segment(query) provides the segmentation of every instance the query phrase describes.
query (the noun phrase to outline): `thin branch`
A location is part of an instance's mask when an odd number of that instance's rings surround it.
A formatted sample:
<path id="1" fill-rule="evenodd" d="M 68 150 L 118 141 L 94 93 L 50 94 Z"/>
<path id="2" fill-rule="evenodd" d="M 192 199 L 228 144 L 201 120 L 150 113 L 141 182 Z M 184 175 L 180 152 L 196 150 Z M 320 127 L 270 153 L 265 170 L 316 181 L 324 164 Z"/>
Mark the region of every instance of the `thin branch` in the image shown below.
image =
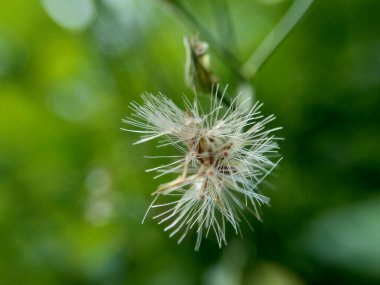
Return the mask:
<path id="1" fill-rule="evenodd" d="M 231 9 L 229 8 L 229 4 L 227 0 L 209 0 L 217 26 L 218 34 L 219 39 L 221 43 L 225 47 L 231 51 L 237 53 L 237 42 L 233 23 L 231 13 Z"/>
<path id="2" fill-rule="evenodd" d="M 191 25 L 196 28 L 207 41 L 215 50 L 216 55 L 223 61 L 224 61 L 226 65 L 238 78 L 243 79 L 240 73 L 240 69 L 241 65 L 240 61 L 236 58 L 234 54 L 217 40 L 192 14 L 180 1 L 176 0 L 163 0 L 168 4 L 182 17 Z"/>
<path id="3" fill-rule="evenodd" d="M 241 74 L 248 80 L 252 79 L 257 73 L 259 69 L 260 69 L 273 53 L 274 51 L 279 45 L 293 29 L 295 26 L 305 14 L 306 12 L 313 2 L 313 0 L 295 0 L 287 11 L 278 23 L 254 52 L 244 64 L 241 70 Z"/>

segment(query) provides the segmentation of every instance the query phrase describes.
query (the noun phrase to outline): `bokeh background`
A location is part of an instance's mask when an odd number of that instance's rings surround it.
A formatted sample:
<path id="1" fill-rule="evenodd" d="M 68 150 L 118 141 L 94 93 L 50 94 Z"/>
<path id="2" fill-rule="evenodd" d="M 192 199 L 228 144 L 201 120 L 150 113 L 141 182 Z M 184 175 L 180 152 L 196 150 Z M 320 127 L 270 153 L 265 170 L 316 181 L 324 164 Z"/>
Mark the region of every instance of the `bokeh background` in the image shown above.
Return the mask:
<path id="1" fill-rule="evenodd" d="M 221 284 L 295 285 L 308 284 L 380 284 L 380 2 L 375 0 L 350 0 L 316 1 L 301 22 L 271 57 L 251 83 L 259 100 L 264 102 L 263 113 L 278 115 L 274 126 L 283 125 L 281 148 L 284 159 L 262 190 L 271 198 L 271 206 L 262 209 L 262 223 L 251 218 L 254 231 L 243 225 L 243 239 L 228 231 L 229 245 L 220 249 L 213 237 L 204 241 L 199 252 L 194 251 L 195 236 L 190 234 L 180 246 L 149 217 L 143 226 L 141 220 L 151 200 L 150 193 L 167 179 L 152 180 L 154 174 L 143 172 L 160 162 L 143 158 L 144 155 L 159 155 L 160 150 L 150 144 L 131 146 L 138 136 L 121 131 L 121 119 L 131 113 L 127 106 L 132 99 L 141 102 L 140 94 L 144 92 L 163 92 L 179 103 L 183 94 L 192 96 L 194 92 L 185 86 L 183 75 L 185 57 L 182 36 L 195 34 L 198 30 L 190 25 L 163 0 L 44 0 L 38 1 L 0 0 L 0 284 Z M 220 1 L 182 0 L 183 5 L 220 41 L 230 47 L 241 62 L 247 59 L 285 12 L 292 1 L 270 0 Z M 224 83 L 229 83 L 232 94 L 240 83 L 210 46 L 214 71 Z M 233 31 L 223 28 L 226 12 L 232 17 Z"/>

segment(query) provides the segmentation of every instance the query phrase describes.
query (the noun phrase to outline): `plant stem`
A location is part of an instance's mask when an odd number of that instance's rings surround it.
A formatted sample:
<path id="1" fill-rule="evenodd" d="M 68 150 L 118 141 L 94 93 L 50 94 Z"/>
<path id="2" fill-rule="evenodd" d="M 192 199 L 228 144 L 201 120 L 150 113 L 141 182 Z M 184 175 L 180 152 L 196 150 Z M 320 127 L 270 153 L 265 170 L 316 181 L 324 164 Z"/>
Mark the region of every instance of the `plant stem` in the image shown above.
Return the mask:
<path id="1" fill-rule="evenodd" d="M 226 65 L 239 79 L 243 79 L 243 78 L 240 72 L 241 62 L 236 58 L 234 54 L 217 40 L 192 14 L 180 1 L 176 0 L 163 0 L 167 3 L 182 17 L 191 25 L 195 27 L 215 50 L 216 55 L 223 61 L 224 61 Z"/>
<path id="2" fill-rule="evenodd" d="M 304 15 L 313 2 L 313 0 L 295 0 L 281 19 L 278 23 L 267 36 L 264 40 L 243 65 L 241 70 L 241 74 L 248 80 L 250 80 L 256 75 L 258 71 L 270 57 L 274 51 L 279 45 L 289 34 Z"/>
<path id="3" fill-rule="evenodd" d="M 231 10 L 229 9 L 229 5 L 228 0 L 209 0 L 210 5 L 217 25 L 218 37 L 221 41 L 220 43 L 226 48 L 235 53 L 237 52 L 237 42 L 233 23 L 231 15 Z"/>

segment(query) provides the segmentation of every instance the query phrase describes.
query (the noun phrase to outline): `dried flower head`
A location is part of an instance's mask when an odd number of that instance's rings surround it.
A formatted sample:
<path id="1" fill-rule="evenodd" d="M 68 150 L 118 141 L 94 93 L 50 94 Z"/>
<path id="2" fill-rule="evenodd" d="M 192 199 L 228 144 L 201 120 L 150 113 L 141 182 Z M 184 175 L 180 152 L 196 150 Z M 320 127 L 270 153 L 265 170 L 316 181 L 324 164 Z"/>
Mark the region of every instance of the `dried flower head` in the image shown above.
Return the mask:
<path id="1" fill-rule="evenodd" d="M 192 37 L 184 37 L 184 44 L 186 52 L 185 77 L 186 84 L 191 88 L 198 88 L 201 90 L 209 90 L 218 83 L 218 79 L 212 71 L 211 68 L 211 60 L 208 51 L 209 46 L 207 42 L 201 41 L 199 39 L 199 35 L 196 35 Z"/>
<path id="2" fill-rule="evenodd" d="M 195 228 L 197 232 L 196 249 L 199 249 L 202 237 L 208 235 L 210 231 L 214 232 L 220 246 L 226 242 L 225 231 L 227 223 L 231 224 L 237 235 L 240 231 L 239 223 L 244 219 L 244 211 L 249 211 L 259 219 L 258 206 L 269 203 L 269 198 L 260 193 L 257 187 L 276 166 L 280 160 L 275 161 L 271 158 L 278 156 L 278 145 L 276 141 L 280 139 L 274 136 L 273 132 L 281 128 L 266 129 L 266 125 L 276 118 L 272 115 L 265 118 L 259 111 L 262 104 L 256 103 L 249 112 L 245 112 L 246 108 L 237 104 L 235 98 L 230 108 L 222 107 L 222 98 L 211 96 L 211 111 L 203 112 L 196 97 L 192 103 L 185 99 L 186 110 L 180 109 L 173 101 L 163 95 L 144 94 L 143 98 L 144 104 L 131 103 L 131 109 L 135 112 L 132 116 L 122 121 L 138 129 L 124 129 L 127 131 L 141 133 L 141 139 L 135 143 L 140 143 L 161 137 L 163 142 L 160 146 L 169 145 L 174 146 L 180 153 L 172 163 L 147 170 L 160 172 L 156 177 L 171 173 L 178 173 L 179 177 L 168 183 L 159 186 L 157 191 L 152 194 L 156 196 L 148 210 L 152 208 L 159 208 L 163 211 L 154 217 L 161 223 L 168 223 L 164 231 L 171 230 L 170 236 L 180 233 L 179 244 L 191 229 Z M 170 200 L 158 204 L 157 199 L 163 195 Z"/>

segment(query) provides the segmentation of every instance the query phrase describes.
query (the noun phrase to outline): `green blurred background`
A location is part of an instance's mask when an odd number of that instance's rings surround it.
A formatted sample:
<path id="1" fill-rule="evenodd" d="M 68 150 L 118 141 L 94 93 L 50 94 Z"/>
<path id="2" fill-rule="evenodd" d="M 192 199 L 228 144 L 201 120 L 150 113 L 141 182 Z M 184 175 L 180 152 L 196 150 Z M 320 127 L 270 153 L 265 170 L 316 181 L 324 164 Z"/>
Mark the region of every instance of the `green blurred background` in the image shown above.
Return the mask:
<path id="1" fill-rule="evenodd" d="M 121 119 L 130 113 L 128 105 L 132 99 L 141 102 L 140 93 L 162 91 L 179 103 L 183 94 L 194 94 L 184 84 L 183 73 L 185 57 L 182 37 L 197 32 L 162 0 L 43 0 L 39 1 L 0 0 L 0 284 L 219 284 L 297 285 L 304 284 L 380 284 L 380 0 L 350 0 L 316 1 L 301 22 L 274 54 L 252 82 L 265 114 L 275 113 L 278 117 L 274 125 L 283 125 L 281 146 L 284 159 L 269 181 L 273 186 L 263 186 L 264 193 L 271 197 L 271 206 L 262 209 L 263 224 L 251 218 L 254 231 L 243 225 L 243 239 L 228 231 L 229 245 L 220 250 L 212 237 L 202 243 L 200 252 L 194 252 L 195 235 L 190 235 L 180 246 L 149 217 L 143 226 L 140 222 L 151 199 L 150 193 L 168 179 L 152 180 L 154 174 L 143 172 L 159 163 L 142 156 L 160 154 L 153 144 L 131 146 L 138 136 L 120 131 Z M 184 5 L 222 42 L 231 43 L 237 57 L 243 62 L 278 21 L 292 2 L 284 0 L 197 1 L 183 0 Z M 223 83 L 230 83 L 230 92 L 234 93 L 238 82 L 211 47 L 213 69 Z M 229 38 L 223 37 L 223 20 L 227 11 L 231 15 L 234 31 Z"/>

